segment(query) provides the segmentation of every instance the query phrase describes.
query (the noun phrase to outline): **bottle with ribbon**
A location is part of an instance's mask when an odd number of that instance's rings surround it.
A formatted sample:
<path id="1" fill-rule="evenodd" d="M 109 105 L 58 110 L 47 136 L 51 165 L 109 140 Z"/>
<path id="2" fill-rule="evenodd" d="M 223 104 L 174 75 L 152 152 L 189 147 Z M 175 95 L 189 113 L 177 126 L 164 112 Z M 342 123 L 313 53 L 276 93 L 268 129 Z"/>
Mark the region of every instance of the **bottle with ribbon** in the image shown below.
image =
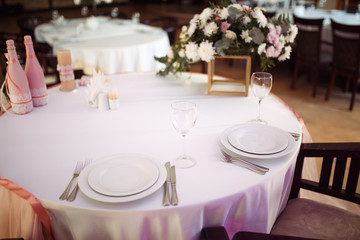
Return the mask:
<path id="1" fill-rule="evenodd" d="M 32 97 L 33 105 L 36 107 L 45 105 L 48 103 L 47 90 L 45 81 L 45 77 L 43 71 L 35 54 L 32 39 L 30 35 L 24 36 L 24 41 L 26 52 L 26 56 L 25 73 L 28 79 L 29 83 L 30 90 Z"/>
<path id="2" fill-rule="evenodd" d="M 33 110 L 33 104 L 31 94 L 27 77 L 25 73 L 18 60 L 15 45 L 13 40 L 6 40 L 7 49 L 8 53 L 6 55 L 8 65 L 7 68 L 7 72 L 4 84 L 5 84 L 7 93 L 9 97 L 11 106 L 14 113 L 19 114 L 25 114 Z"/>
<path id="3" fill-rule="evenodd" d="M 57 56 L 58 64 L 57 68 L 59 72 L 59 76 L 61 83 L 61 88 L 59 88 L 63 91 L 71 91 L 76 88 L 76 85 L 74 73 L 72 66 L 72 63 L 70 50 L 66 49 L 62 49 L 64 50 L 58 50 L 57 52 Z"/>

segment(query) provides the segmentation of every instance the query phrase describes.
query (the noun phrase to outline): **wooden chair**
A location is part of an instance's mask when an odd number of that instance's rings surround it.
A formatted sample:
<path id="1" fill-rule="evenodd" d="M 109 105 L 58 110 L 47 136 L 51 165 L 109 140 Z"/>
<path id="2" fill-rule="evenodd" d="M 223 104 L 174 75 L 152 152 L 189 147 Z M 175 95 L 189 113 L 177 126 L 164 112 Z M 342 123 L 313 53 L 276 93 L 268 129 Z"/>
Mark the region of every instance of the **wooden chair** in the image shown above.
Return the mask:
<path id="1" fill-rule="evenodd" d="M 286 207 L 276 221 L 270 233 L 271 234 L 257 233 L 253 236 L 249 235 L 249 238 L 232 238 L 235 239 L 322 239 L 360 239 L 360 216 L 339 208 L 311 200 L 297 197 L 301 188 L 323 194 L 355 203 L 360 204 L 360 194 L 356 192 L 359 177 L 360 167 L 360 142 L 358 143 L 302 143 L 300 151 L 297 159 L 293 181 L 289 199 Z M 315 160 L 315 157 L 321 157 L 322 159 L 320 178 L 318 182 L 307 180 L 301 177 L 305 158 L 311 158 L 307 160 Z M 211 237 L 216 235 L 217 239 L 228 239 L 225 228 L 221 227 L 217 227 L 210 229 L 205 227 L 202 232 L 202 239 L 216 239 Z M 332 182 L 329 180 L 333 171 L 334 175 Z M 348 165 L 348 172 L 346 169 Z"/>
<path id="2" fill-rule="evenodd" d="M 360 216 L 339 208 L 322 203 L 307 199 L 298 198 L 300 189 L 304 189 L 355 203 L 360 204 L 360 194 L 356 192 L 359 178 L 360 166 L 360 143 L 303 143 L 298 156 L 291 190 L 289 200 L 285 209 L 275 223 L 271 231 L 272 234 L 277 234 L 311 238 L 328 239 L 360 239 Z M 320 178 L 318 182 L 307 180 L 301 178 L 304 161 L 305 157 L 313 161 L 315 157 L 321 157 L 322 159 Z M 334 175 L 331 182 L 331 175 L 332 171 Z M 346 168 L 348 163 L 348 171 Z"/>
<path id="3" fill-rule="evenodd" d="M 42 205 L 41 202 L 30 193 L 13 182 L 9 180 L 0 178 L 0 239 L 28 239 L 49 240 L 54 239 L 52 232 L 50 219 L 46 210 Z"/>
<path id="4" fill-rule="evenodd" d="M 360 46 L 360 26 L 353 26 L 340 24 L 335 22 L 331 20 L 332 33 L 333 41 L 333 58 L 332 71 L 330 80 L 325 98 L 326 101 L 329 100 L 335 80 L 338 75 L 345 77 L 347 81 L 345 89 L 347 88 L 350 79 L 352 83 L 352 93 L 350 103 L 349 110 L 353 110 L 354 103 L 358 85 L 359 83 Z"/>
<path id="5" fill-rule="evenodd" d="M 305 66 L 308 72 L 308 80 L 310 80 L 311 70 L 315 72 L 313 77 L 314 79 L 312 96 L 315 97 L 317 88 L 320 68 L 326 67 L 326 65 L 330 65 L 331 59 L 331 55 L 322 52 L 321 49 L 322 42 L 321 38 L 321 34 L 323 25 L 323 19 L 306 19 L 300 18 L 293 14 L 294 21 L 298 28 L 298 34 L 296 39 L 295 58 L 294 60 L 295 64 L 293 76 L 291 84 L 291 88 L 295 90 L 295 83 L 296 83 L 300 67 Z"/>

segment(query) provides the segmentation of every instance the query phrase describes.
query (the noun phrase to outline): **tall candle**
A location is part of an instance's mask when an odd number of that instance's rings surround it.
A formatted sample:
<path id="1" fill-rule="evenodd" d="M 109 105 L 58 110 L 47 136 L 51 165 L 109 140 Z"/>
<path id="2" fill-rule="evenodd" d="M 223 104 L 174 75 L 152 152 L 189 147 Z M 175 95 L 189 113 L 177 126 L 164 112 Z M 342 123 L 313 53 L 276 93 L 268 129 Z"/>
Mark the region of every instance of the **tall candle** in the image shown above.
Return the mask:
<path id="1" fill-rule="evenodd" d="M 61 90 L 68 91 L 69 91 L 73 90 L 76 86 L 73 69 L 72 66 L 71 55 L 70 50 L 66 49 L 62 50 L 58 50 L 57 53 L 58 67 L 61 84 Z"/>

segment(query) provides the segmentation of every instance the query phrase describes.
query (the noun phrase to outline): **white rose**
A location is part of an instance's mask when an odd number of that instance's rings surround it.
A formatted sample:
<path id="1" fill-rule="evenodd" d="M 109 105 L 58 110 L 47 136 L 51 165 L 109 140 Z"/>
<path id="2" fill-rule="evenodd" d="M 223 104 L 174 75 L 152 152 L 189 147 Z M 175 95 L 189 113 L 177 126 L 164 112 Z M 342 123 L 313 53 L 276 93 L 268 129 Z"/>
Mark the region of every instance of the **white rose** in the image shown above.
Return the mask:
<path id="1" fill-rule="evenodd" d="M 190 24 L 190 25 L 187 32 L 189 37 L 191 37 L 195 31 L 196 29 L 196 24 L 194 23 L 192 24 Z"/>
<path id="2" fill-rule="evenodd" d="M 185 56 L 185 51 L 186 50 L 182 49 L 178 52 L 178 55 L 182 58 L 186 57 Z"/>
<path id="3" fill-rule="evenodd" d="M 185 53 L 187 58 L 193 62 L 195 62 L 199 60 L 198 50 L 198 46 L 197 44 L 193 42 L 189 42 L 186 46 L 185 44 Z"/>
<path id="4" fill-rule="evenodd" d="M 172 66 L 173 66 L 173 68 L 177 70 L 180 66 L 180 63 L 176 61 L 177 62 L 174 62 Z"/>
<path id="5" fill-rule="evenodd" d="M 210 36 L 215 33 L 216 33 L 216 32 L 218 29 L 218 27 L 216 23 L 214 22 L 210 22 L 212 23 L 207 24 L 204 29 L 204 32 L 205 36 Z"/>
<path id="6" fill-rule="evenodd" d="M 208 41 L 206 41 L 201 43 L 198 49 L 198 53 L 202 61 L 210 62 L 210 60 L 214 59 L 215 50 L 213 46 L 213 43 Z"/>
<path id="7" fill-rule="evenodd" d="M 243 30 L 241 34 L 241 38 L 244 39 L 244 40 L 246 43 L 250 43 L 252 39 L 249 35 L 249 30 Z"/>
<path id="8" fill-rule="evenodd" d="M 200 22 L 205 22 L 212 16 L 213 12 L 211 8 L 205 8 L 200 15 L 199 18 L 202 21 Z"/>
<path id="9" fill-rule="evenodd" d="M 279 56 L 278 60 L 281 61 L 285 61 L 286 59 L 290 59 L 290 55 L 291 51 L 292 50 L 290 46 L 286 46 L 285 49 L 284 55 L 283 53 L 281 56 Z"/>
<path id="10" fill-rule="evenodd" d="M 266 52 L 266 43 L 262 43 L 264 44 L 259 45 L 258 50 L 258 54 L 260 55 L 265 52 Z"/>
<path id="11" fill-rule="evenodd" d="M 219 15 L 221 19 L 227 19 L 229 16 L 228 9 L 226 8 L 222 8 Z"/>
<path id="12" fill-rule="evenodd" d="M 167 56 L 169 60 L 173 59 L 174 57 L 173 49 L 171 48 L 170 47 L 167 53 Z"/>
<path id="13" fill-rule="evenodd" d="M 225 37 L 229 39 L 233 39 L 232 40 L 236 39 L 237 35 L 236 37 L 236 33 L 230 30 L 227 30 L 225 33 Z"/>

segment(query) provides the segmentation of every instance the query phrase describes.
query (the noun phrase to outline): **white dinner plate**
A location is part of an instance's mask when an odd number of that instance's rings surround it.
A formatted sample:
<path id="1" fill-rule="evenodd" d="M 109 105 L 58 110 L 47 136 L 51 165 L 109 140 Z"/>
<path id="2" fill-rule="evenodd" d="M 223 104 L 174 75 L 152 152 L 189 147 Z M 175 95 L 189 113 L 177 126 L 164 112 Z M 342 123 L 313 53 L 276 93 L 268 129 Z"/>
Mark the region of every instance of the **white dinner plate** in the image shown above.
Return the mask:
<path id="1" fill-rule="evenodd" d="M 233 130 L 228 136 L 228 140 L 231 145 L 236 148 L 240 150 L 248 153 L 257 154 L 272 154 L 280 152 L 286 149 L 288 145 L 287 133 L 280 129 L 273 127 L 265 125 L 253 124 L 244 124 Z"/>
<path id="2" fill-rule="evenodd" d="M 81 191 L 88 197 L 95 200 L 103 202 L 113 203 L 117 203 L 128 202 L 140 199 L 145 197 L 155 192 L 164 184 L 166 177 L 167 173 L 164 165 L 155 159 L 151 157 L 145 155 L 132 153 L 122 153 L 124 154 L 119 154 L 111 156 L 105 157 L 99 160 L 92 163 L 82 170 L 78 178 L 78 184 Z M 156 181 L 152 186 L 145 190 L 136 194 L 131 195 L 127 196 L 108 196 L 97 192 L 92 189 L 88 183 L 88 177 L 90 172 L 99 165 L 100 165 L 104 162 L 108 161 L 114 158 L 127 158 L 146 159 L 149 161 L 151 161 L 158 167 L 159 173 L 158 179 Z"/>
<path id="3" fill-rule="evenodd" d="M 261 159 L 265 159 L 269 160 L 271 159 L 275 159 L 287 156 L 293 152 L 295 146 L 296 146 L 294 138 L 289 134 L 287 134 L 288 143 L 288 147 L 282 151 L 277 153 L 271 154 L 267 154 L 263 155 L 248 153 L 240 150 L 234 147 L 229 143 L 228 138 L 229 134 L 231 133 L 238 128 L 249 124 L 255 124 L 253 123 L 248 123 L 244 124 L 241 124 L 233 126 L 227 129 L 220 135 L 219 142 L 218 142 L 221 149 L 230 155 L 236 157 L 240 157 L 247 160 Z"/>
<path id="4" fill-rule="evenodd" d="M 157 181 L 159 174 L 159 169 L 155 163 L 146 158 L 140 158 L 137 156 L 129 156 L 125 157 L 121 156 L 115 156 L 103 162 L 95 167 L 89 172 L 88 179 L 88 183 L 93 190 L 104 195 L 115 196 L 126 196 L 136 194 L 145 190 L 152 186 Z"/>

